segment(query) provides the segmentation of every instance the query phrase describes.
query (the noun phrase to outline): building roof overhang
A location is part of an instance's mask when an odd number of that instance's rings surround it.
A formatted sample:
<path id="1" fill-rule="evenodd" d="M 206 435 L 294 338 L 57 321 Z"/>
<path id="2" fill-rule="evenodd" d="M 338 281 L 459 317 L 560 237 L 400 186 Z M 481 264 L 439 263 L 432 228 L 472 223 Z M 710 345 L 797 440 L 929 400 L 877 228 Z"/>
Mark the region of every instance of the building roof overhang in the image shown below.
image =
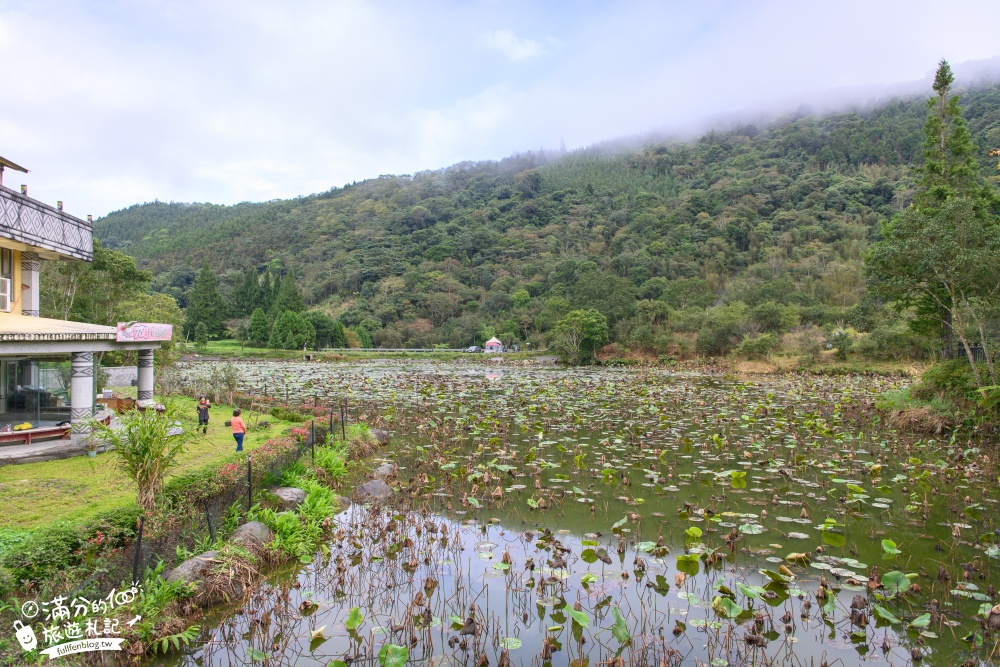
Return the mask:
<path id="1" fill-rule="evenodd" d="M 70 340 L 89 341 L 101 340 L 115 341 L 117 337 L 117 328 L 115 327 L 47 318 L 16 315 L 0 316 L 0 342 L 31 341 L 66 341 Z"/>

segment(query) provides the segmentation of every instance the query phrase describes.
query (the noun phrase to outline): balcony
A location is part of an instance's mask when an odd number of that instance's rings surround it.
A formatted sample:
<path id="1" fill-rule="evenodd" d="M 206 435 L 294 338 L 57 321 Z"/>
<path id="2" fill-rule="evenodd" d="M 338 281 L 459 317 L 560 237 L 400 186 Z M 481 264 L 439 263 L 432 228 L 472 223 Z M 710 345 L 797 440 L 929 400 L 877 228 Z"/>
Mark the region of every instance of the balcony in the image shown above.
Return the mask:
<path id="1" fill-rule="evenodd" d="M 84 261 L 93 261 L 93 229 L 91 223 L 67 214 L 60 210 L 0 185 L 0 237 L 23 243 L 37 250 L 46 251 Z"/>

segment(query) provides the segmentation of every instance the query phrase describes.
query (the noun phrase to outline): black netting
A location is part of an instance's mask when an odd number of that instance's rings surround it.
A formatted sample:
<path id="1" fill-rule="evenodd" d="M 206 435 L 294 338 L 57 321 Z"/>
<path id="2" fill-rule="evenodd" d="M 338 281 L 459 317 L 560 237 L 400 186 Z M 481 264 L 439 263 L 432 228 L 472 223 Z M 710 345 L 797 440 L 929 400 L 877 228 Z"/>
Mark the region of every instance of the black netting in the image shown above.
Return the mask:
<path id="1" fill-rule="evenodd" d="M 251 464 L 249 472 L 244 467 L 241 482 L 207 498 L 188 498 L 175 499 L 168 512 L 163 512 L 170 518 L 158 520 L 143 518 L 141 534 L 103 559 L 92 575 L 77 587 L 78 591 L 97 589 L 108 590 L 133 580 L 133 571 L 137 572 L 140 581 L 147 569 L 155 569 L 162 560 L 167 570 L 177 563 L 179 554 L 191 553 L 200 554 L 214 539 L 224 538 L 239 524 L 245 522 L 251 494 L 258 500 L 260 491 L 277 483 L 283 473 L 304 455 L 308 456 L 311 448 L 325 442 L 327 429 L 317 425 L 314 432 L 310 430 L 296 448 L 264 465 Z"/>

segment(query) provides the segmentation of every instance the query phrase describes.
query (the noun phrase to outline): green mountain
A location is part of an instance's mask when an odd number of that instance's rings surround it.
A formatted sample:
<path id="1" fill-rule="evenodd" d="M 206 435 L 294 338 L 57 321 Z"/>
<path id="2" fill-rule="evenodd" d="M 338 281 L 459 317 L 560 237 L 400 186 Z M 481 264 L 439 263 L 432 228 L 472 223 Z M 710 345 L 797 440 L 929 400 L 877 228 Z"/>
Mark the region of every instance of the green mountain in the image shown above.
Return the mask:
<path id="1" fill-rule="evenodd" d="M 930 344 L 888 313 L 862 301 L 861 257 L 884 221 L 909 203 L 915 181 L 911 167 L 919 163 L 927 96 L 845 113 L 787 118 L 761 127 L 750 125 L 708 133 L 692 141 L 649 141 L 629 147 L 606 146 L 564 154 L 521 154 L 496 162 L 466 162 L 436 171 L 380 177 L 298 199 L 234 205 L 146 203 L 114 212 L 94 224 L 104 247 L 122 249 L 155 275 L 152 289 L 174 295 L 183 307 L 199 268 L 206 263 L 219 274 L 219 287 L 232 306 L 231 316 L 247 318 L 252 308 L 238 297 L 245 270 L 295 278 L 310 308 L 323 310 L 383 346 L 473 345 L 495 334 L 508 341 L 534 341 L 537 346 L 569 310 L 597 308 L 608 320 L 611 341 L 657 353 L 682 352 L 722 353 L 741 345 L 747 353 L 783 342 L 809 353 L 831 329 L 848 324 L 869 332 L 871 355 L 928 354 Z M 961 91 L 965 114 L 977 144 L 984 176 L 997 173 L 988 149 L 1000 146 L 1000 86 Z"/>

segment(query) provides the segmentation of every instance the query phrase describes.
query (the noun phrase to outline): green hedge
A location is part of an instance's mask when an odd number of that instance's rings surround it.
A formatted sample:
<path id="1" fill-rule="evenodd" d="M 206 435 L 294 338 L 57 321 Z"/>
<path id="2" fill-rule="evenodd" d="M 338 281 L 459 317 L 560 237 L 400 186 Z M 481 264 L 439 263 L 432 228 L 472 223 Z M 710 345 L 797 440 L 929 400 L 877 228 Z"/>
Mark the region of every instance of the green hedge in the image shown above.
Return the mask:
<path id="1" fill-rule="evenodd" d="M 82 565 L 87 565 L 88 553 L 122 547 L 134 541 L 141 510 L 135 503 L 126 506 L 110 510 L 84 522 L 60 522 L 27 532 L 9 532 L 0 536 L 0 597 L 4 597 L 17 587 L 27 583 L 41 584 L 59 578 L 66 578 L 69 572 Z"/>

